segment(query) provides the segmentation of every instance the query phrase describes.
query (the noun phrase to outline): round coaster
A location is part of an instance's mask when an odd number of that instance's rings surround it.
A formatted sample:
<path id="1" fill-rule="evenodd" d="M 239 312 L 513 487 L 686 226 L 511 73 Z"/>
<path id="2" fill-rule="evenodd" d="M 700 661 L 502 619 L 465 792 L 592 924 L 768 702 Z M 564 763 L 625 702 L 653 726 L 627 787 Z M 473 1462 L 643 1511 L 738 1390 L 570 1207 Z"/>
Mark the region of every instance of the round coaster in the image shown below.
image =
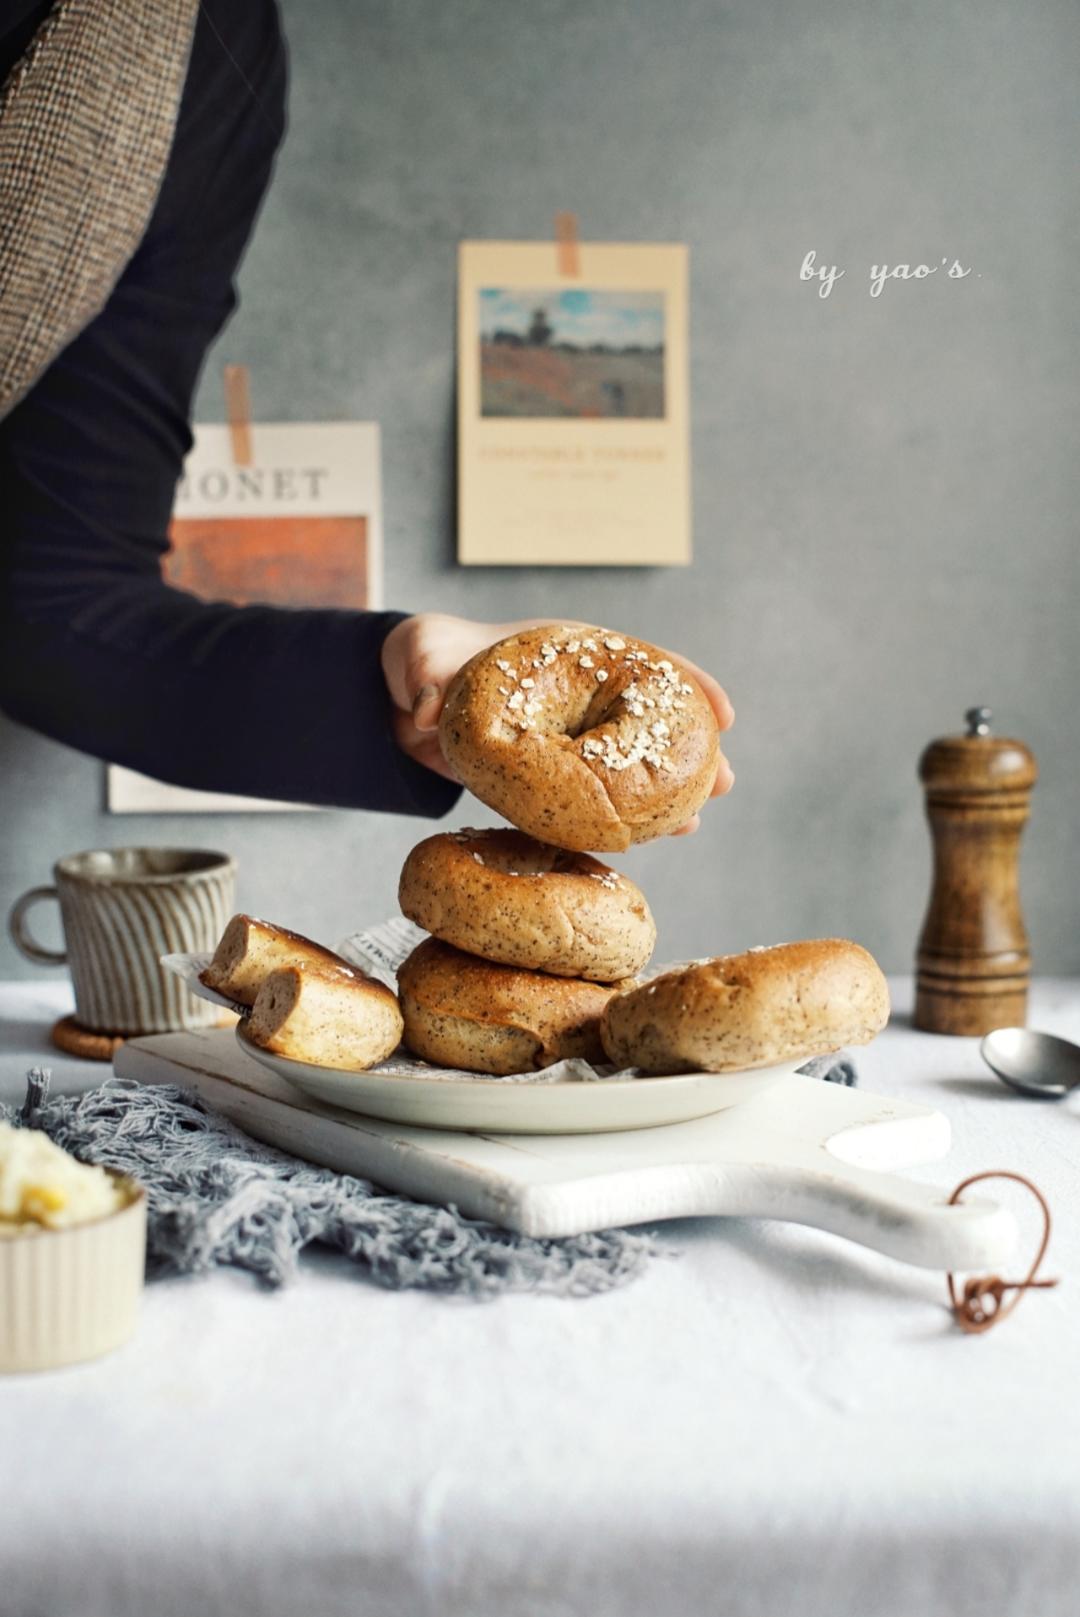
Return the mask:
<path id="1" fill-rule="evenodd" d="M 72 1014 L 57 1020 L 51 1031 L 51 1038 L 54 1045 L 64 1052 L 84 1059 L 109 1061 L 124 1040 L 123 1036 L 89 1030 L 81 1026 Z"/>

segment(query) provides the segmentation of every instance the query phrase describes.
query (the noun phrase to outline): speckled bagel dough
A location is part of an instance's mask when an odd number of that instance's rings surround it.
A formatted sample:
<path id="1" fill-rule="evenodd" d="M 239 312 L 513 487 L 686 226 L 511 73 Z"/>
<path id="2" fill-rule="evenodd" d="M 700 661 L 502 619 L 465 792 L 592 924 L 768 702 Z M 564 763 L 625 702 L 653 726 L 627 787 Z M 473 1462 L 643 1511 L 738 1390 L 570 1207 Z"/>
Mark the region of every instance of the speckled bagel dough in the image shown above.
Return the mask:
<path id="1" fill-rule="evenodd" d="M 302 967 L 286 966 L 270 972 L 262 982 L 244 1030 L 252 1042 L 269 1051 L 299 1061 L 340 1070 L 363 1071 L 389 1055 L 402 1040 L 403 1020 L 396 995 L 387 986 L 356 970 L 312 972 Z"/>
<path id="2" fill-rule="evenodd" d="M 538 1070 L 568 1058 L 603 1061 L 598 1019 L 616 988 L 582 980 L 550 976 L 478 959 L 438 940 L 430 938 L 417 947 L 397 971 L 407 1046 L 418 1056 L 437 1065 L 497 1075 Z"/>
<path id="3" fill-rule="evenodd" d="M 433 836 L 415 846 L 405 862 L 399 888 L 399 902 L 404 914 L 427 931 L 458 948 L 491 961 L 571 977 L 610 982 L 636 975 L 647 963 L 655 946 L 656 928 L 644 896 L 633 882 L 586 854 L 568 852 L 537 841 L 515 830 L 467 830 Z"/>
<path id="4" fill-rule="evenodd" d="M 609 1002 L 601 1024 L 602 1039 L 608 1058 L 619 1066 L 634 1066 L 649 1074 L 738 1071 L 831 1052 L 843 1046 L 869 1043 L 887 1022 L 890 1008 L 886 980 L 869 952 L 848 940 L 828 939 L 790 943 L 700 962 L 658 978 Z"/>
<path id="5" fill-rule="evenodd" d="M 656 647 L 610 630 L 561 626 L 527 630 L 481 652 L 458 671 L 447 692 L 439 727 L 441 747 L 450 765 L 474 794 L 531 836 L 567 849 L 614 851 L 673 832 L 703 806 L 715 779 L 719 758 L 718 728 L 711 706 L 694 677 Z"/>

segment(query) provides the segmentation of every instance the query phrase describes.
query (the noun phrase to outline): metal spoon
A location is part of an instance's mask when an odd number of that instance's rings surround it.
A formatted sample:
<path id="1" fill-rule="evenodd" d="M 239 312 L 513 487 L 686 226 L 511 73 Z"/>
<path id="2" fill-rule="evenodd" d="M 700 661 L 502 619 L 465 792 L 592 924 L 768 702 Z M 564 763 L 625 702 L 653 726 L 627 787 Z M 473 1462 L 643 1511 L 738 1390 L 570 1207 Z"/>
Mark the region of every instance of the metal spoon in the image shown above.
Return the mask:
<path id="1" fill-rule="evenodd" d="M 1080 1046 L 1060 1037 L 1016 1027 L 996 1029 L 984 1037 L 981 1043 L 981 1052 L 988 1065 L 1003 1082 L 1021 1094 L 1044 1099 L 1059 1099 L 1080 1085 Z"/>

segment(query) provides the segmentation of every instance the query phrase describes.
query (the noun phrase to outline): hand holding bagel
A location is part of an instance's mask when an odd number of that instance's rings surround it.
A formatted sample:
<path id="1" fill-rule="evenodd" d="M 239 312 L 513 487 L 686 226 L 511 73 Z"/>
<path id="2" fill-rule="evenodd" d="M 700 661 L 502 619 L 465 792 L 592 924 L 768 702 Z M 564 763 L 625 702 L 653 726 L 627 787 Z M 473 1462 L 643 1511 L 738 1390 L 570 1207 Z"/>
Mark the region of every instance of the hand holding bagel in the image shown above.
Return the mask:
<path id="1" fill-rule="evenodd" d="M 437 613 L 424 613 L 408 618 L 393 628 L 382 645 L 382 666 L 393 708 L 393 723 L 399 746 L 414 760 L 452 779 L 458 778 L 439 745 L 439 721 L 448 687 L 467 662 L 499 641 L 529 629 L 553 626 L 550 619 L 530 619 L 504 623 L 481 623 Z M 681 666 L 697 684 L 713 712 L 718 732 L 730 729 L 735 714 L 727 694 L 713 676 L 688 660 L 658 648 L 659 655 Z M 721 796 L 731 789 L 735 777 L 720 751 L 708 796 Z M 681 825 L 673 828 L 673 835 L 695 830 L 698 822 L 696 811 Z M 588 626 L 561 619 L 555 626 L 595 633 Z"/>

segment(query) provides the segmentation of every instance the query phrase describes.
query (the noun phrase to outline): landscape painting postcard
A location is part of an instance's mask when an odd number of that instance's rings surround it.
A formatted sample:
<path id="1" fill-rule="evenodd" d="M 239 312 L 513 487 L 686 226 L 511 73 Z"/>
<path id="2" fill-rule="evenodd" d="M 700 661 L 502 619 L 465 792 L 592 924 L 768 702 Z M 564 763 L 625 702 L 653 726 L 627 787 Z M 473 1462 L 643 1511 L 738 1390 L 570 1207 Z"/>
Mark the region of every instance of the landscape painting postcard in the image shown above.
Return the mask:
<path id="1" fill-rule="evenodd" d="M 376 423 L 256 424 L 251 429 L 252 465 L 235 465 L 229 427 L 199 424 L 177 493 L 161 574 L 168 584 L 204 600 L 301 608 L 321 607 L 363 609 L 381 606 L 382 553 L 379 428 Z M 108 803 L 112 812 L 238 812 L 296 809 L 302 805 L 195 791 L 156 781 L 116 765 L 109 768 Z M 220 716 L 206 715 L 207 725 L 220 721 Z"/>
<path id="2" fill-rule="evenodd" d="M 575 274 L 562 274 L 559 247 L 551 243 L 465 242 L 460 245 L 458 366 L 459 448 L 458 560 L 473 565 L 686 565 L 691 560 L 688 411 L 687 252 L 682 245 L 580 244 Z"/>

